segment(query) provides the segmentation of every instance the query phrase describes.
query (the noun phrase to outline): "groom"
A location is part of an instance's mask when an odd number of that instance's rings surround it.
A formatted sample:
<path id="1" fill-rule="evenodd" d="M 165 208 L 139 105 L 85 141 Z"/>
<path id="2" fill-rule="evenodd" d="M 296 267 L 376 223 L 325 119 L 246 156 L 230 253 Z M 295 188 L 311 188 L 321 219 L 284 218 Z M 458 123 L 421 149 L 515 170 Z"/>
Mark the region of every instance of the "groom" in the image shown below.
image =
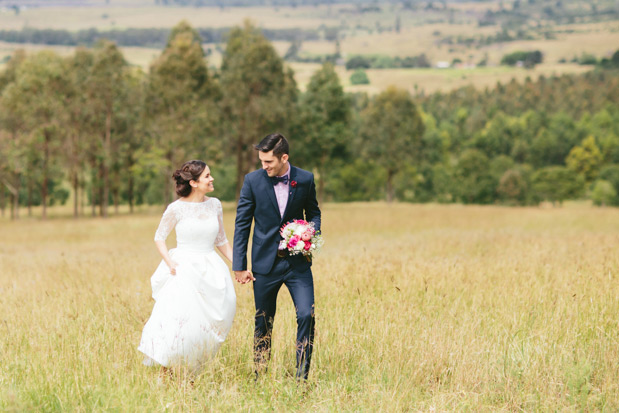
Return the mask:
<path id="1" fill-rule="evenodd" d="M 254 281 L 255 317 L 254 346 L 254 358 L 257 375 L 264 371 L 270 357 L 271 339 L 278 292 L 283 284 L 288 288 L 296 310 L 297 323 L 296 352 L 296 378 L 308 379 L 314 336 L 314 293 L 311 261 L 300 255 L 289 256 L 286 250 L 277 250 L 281 239 L 279 231 L 282 225 L 294 219 L 304 219 L 315 224 L 316 230 L 320 230 L 321 214 L 317 201 L 313 173 L 292 166 L 289 162 L 289 145 L 285 137 L 278 133 L 267 135 L 256 147 L 263 169 L 249 173 L 245 177 L 237 208 L 233 253 L 233 268 L 236 280 L 243 284 Z M 252 241 L 252 271 L 247 270 L 247 249 L 252 219 L 255 223 Z"/>

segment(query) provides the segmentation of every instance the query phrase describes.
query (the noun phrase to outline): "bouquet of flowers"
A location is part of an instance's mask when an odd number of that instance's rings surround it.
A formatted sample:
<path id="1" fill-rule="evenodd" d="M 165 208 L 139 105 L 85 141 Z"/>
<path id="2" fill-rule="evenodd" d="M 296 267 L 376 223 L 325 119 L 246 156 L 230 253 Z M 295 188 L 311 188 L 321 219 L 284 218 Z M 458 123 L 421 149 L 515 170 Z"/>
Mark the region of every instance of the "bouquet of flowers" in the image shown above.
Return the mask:
<path id="1" fill-rule="evenodd" d="M 280 233 L 283 239 L 280 243 L 279 248 L 280 252 L 288 251 L 289 255 L 295 255 L 300 254 L 311 260 L 314 253 L 318 252 L 324 242 L 319 232 L 315 230 L 314 223 L 309 223 L 304 220 L 296 219 L 282 226 Z"/>

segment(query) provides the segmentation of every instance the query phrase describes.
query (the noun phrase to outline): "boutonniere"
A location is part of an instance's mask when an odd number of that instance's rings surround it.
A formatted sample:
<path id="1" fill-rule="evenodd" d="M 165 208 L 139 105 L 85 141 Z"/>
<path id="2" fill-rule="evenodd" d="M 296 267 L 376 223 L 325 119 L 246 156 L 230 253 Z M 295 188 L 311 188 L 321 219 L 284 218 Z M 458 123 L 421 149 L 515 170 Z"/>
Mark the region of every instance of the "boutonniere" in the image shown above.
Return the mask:
<path id="1" fill-rule="evenodd" d="M 293 180 L 290 182 L 290 186 L 293 188 L 295 188 L 297 186 L 297 182 Z"/>

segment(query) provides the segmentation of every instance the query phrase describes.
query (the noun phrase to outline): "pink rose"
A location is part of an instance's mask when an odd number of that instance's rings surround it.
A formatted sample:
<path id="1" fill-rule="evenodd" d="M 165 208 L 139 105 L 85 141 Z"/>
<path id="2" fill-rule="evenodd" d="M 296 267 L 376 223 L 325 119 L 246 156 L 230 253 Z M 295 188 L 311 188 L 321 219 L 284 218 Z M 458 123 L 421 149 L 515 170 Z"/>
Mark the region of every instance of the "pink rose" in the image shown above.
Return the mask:
<path id="1" fill-rule="evenodd" d="M 292 236 L 288 243 L 288 247 L 290 248 L 294 248 L 300 239 L 301 238 L 297 235 L 293 235 L 295 236 Z"/>
<path id="2" fill-rule="evenodd" d="M 312 235 L 310 231 L 306 231 L 302 236 L 301 238 L 303 241 L 307 241 L 311 240 Z"/>
<path id="3" fill-rule="evenodd" d="M 306 243 L 305 244 L 304 248 L 307 252 L 311 247 L 311 243 L 309 242 L 308 242 Z"/>

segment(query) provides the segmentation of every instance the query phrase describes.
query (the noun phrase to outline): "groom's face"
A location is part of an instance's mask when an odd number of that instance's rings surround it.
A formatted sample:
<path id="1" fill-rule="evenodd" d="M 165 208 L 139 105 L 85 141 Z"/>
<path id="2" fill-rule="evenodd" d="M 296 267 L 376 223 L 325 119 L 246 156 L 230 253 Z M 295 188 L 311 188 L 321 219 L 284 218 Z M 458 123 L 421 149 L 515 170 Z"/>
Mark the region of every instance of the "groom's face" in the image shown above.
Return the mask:
<path id="1" fill-rule="evenodd" d="M 286 173 L 288 169 L 288 155 L 284 154 L 279 158 L 273 154 L 273 151 L 265 152 L 258 152 L 262 167 L 267 173 L 269 177 L 280 176 Z"/>

